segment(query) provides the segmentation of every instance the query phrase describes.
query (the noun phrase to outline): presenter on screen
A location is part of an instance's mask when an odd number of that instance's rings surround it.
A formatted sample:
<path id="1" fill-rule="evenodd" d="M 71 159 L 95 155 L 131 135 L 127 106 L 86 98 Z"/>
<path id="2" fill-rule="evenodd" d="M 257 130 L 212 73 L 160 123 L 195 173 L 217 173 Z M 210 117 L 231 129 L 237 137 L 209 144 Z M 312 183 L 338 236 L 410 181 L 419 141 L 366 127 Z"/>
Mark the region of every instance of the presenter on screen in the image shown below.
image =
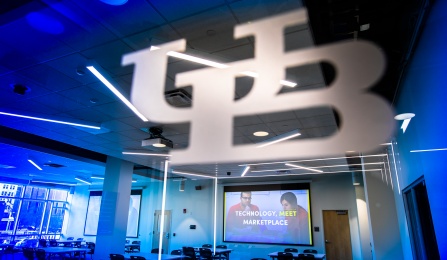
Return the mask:
<path id="1" fill-rule="evenodd" d="M 260 219 L 259 214 L 259 209 L 257 205 L 251 204 L 252 198 L 252 193 L 249 191 L 241 192 L 240 198 L 240 202 L 230 207 L 227 215 L 226 228 L 228 232 L 237 233 L 241 233 L 255 231 L 259 231 L 259 226 L 248 224 L 252 220 L 256 219 Z"/>
<path id="2" fill-rule="evenodd" d="M 287 212 L 286 217 L 285 217 L 288 223 L 287 228 L 287 233 L 286 237 L 292 240 L 293 243 L 300 244 L 310 244 L 310 240 L 309 221 L 308 213 L 303 207 L 299 206 L 297 202 L 297 198 L 295 194 L 291 192 L 287 192 L 281 195 L 280 201 L 282 205 L 284 211 Z"/>

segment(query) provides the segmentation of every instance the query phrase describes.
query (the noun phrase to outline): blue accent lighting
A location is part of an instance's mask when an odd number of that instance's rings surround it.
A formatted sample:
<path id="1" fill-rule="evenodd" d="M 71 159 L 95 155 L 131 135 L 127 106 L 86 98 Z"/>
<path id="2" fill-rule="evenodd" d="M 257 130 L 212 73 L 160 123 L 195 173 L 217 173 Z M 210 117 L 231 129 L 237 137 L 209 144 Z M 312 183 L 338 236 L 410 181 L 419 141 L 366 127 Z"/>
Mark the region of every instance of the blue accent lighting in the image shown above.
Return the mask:
<path id="1" fill-rule="evenodd" d="M 56 35 L 60 34 L 64 32 L 64 28 L 63 24 L 59 21 L 51 17 L 41 13 L 35 12 L 30 12 L 26 17 L 27 20 L 30 26 L 39 31 L 44 32 L 50 34 Z"/>

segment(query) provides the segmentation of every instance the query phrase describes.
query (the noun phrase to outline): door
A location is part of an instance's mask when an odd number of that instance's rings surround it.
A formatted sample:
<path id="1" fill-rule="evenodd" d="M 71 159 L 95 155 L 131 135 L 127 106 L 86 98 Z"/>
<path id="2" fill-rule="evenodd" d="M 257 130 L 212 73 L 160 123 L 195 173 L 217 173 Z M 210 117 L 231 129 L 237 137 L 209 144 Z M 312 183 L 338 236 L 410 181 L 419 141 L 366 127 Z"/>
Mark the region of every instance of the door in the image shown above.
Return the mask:
<path id="1" fill-rule="evenodd" d="M 164 214 L 164 223 L 163 234 L 162 238 L 163 238 L 162 248 L 164 253 L 169 254 L 170 231 L 171 225 L 171 212 L 170 210 L 166 210 Z M 159 243 L 161 228 L 161 210 L 155 210 L 154 215 L 154 225 L 152 245 L 152 249 L 157 248 L 159 248 Z"/>
<path id="2" fill-rule="evenodd" d="M 323 210 L 323 216 L 324 234 L 325 242 L 326 260 L 352 260 L 352 255 L 349 220 L 348 210 Z"/>
<path id="3" fill-rule="evenodd" d="M 427 191 L 424 179 L 420 179 L 404 190 L 404 202 L 407 218 L 414 259 L 440 259 L 439 251 L 432 219 Z"/>

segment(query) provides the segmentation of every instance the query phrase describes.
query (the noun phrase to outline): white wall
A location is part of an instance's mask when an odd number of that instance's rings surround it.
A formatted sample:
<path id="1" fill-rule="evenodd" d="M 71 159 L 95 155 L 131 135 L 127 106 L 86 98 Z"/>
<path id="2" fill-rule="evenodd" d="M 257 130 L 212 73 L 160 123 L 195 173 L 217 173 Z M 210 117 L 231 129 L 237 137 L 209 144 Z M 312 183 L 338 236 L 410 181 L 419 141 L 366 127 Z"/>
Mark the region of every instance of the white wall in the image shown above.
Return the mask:
<path id="1" fill-rule="evenodd" d="M 403 259 L 402 245 L 400 241 L 399 228 L 394 197 L 393 188 L 398 187 L 389 180 L 387 181 L 382 181 L 381 172 L 367 172 L 364 174 L 365 178 L 365 183 L 368 199 L 367 198 L 370 218 L 370 224 L 373 231 L 372 233 L 373 241 L 373 250 L 375 259 Z"/>

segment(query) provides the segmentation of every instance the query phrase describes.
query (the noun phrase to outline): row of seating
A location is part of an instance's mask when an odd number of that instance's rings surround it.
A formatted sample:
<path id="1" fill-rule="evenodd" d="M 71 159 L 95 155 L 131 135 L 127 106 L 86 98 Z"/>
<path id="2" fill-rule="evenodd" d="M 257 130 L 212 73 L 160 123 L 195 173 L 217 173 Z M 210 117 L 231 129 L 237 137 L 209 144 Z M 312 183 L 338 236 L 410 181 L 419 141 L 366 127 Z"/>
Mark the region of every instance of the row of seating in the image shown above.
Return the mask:
<path id="1" fill-rule="evenodd" d="M 297 253 L 299 252 L 298 249 L 294 248 L 287 248 L 283 251 L 285 252 L 278 252 L 277 260 L 293 260 L 294 258 L 292 253 Z M 312 254 L 317 254 L 318 252 L 317 250 L 313 249 L 304 249 L 303 252 L 304 253 L 298 254 L 298 259 L 301 260 L 311 259 L 315 259 L 315 256 Z M 268 259 L 262 258 L 253 258 L 250 260 L 266 260 Z"/>

